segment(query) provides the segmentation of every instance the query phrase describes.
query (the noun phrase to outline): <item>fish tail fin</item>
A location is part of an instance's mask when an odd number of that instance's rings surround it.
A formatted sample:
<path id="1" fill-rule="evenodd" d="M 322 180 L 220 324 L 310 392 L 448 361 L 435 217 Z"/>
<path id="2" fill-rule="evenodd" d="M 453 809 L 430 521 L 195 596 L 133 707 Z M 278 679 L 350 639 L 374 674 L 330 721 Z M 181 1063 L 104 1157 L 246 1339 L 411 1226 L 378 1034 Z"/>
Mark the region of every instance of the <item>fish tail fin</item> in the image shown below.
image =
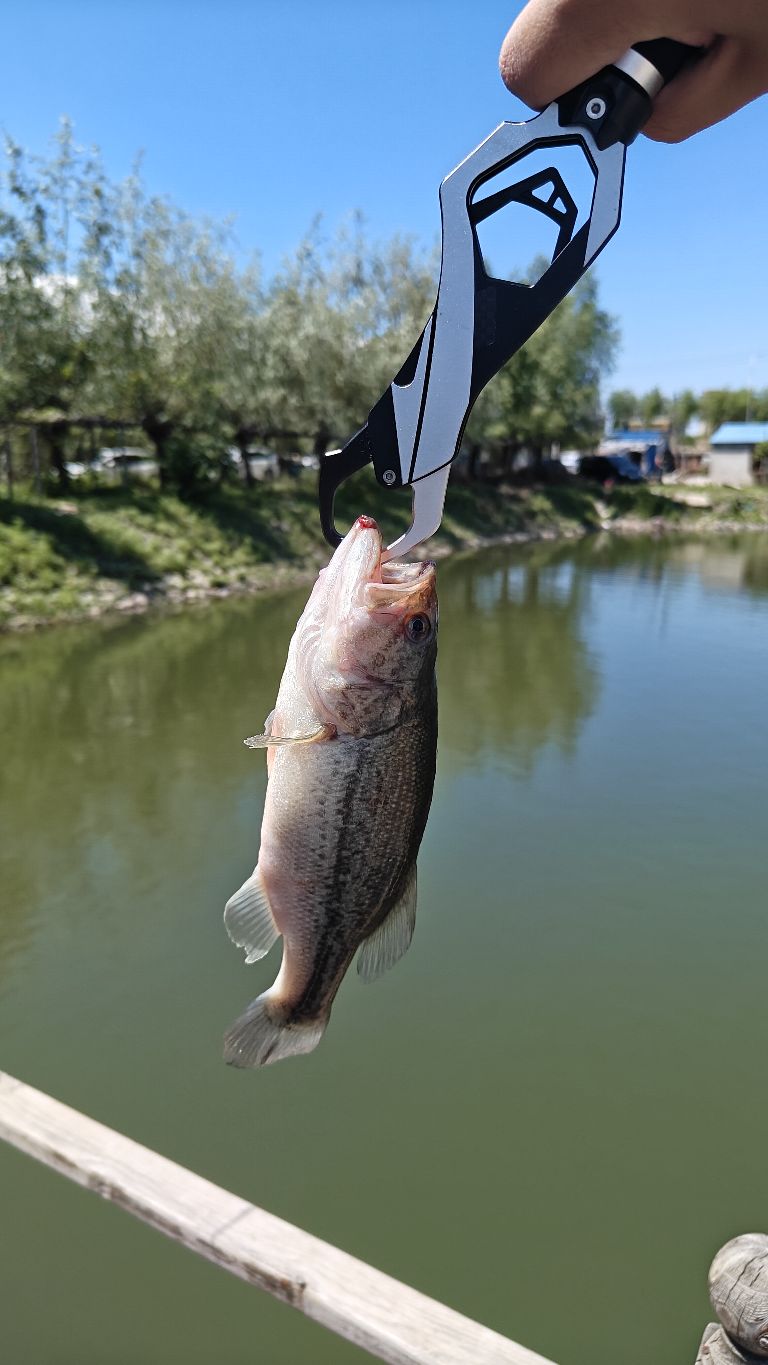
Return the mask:
<path id="1" fill-rule="evenodd" d="M 242 1068 L 257 1068 L 289 1056 L 312 1052 L 321 1039 L 328 1021 L 327 1015 L 315 1020 L 291 1023 L 286 1017 L 285 1010 L 276 1001 L 272 991 L 268 990 L 253 1001 L 224 1035 L 224 1059 L 227 1064 Z"/>

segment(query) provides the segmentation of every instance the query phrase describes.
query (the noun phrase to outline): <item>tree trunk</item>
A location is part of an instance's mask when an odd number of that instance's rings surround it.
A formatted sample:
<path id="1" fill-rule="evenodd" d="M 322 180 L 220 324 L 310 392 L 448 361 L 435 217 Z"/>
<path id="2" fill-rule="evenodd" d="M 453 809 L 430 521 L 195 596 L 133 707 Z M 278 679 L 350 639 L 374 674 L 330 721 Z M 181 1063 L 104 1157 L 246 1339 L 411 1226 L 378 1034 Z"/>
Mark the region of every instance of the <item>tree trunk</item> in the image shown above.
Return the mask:
<path id="1" fill-rule="evenodd" d="M 504 472 L 506 476 L 512 475 L 514 471 L 514 463 L 520 447 L 518 442 L 508 442 L 505 448 L 504 455 Z"/>
<path id="2" fill-rule="evenodd" d="M 39 439 L 38 429 L 36 425 L 32 425 L 30 429 L 30 441 L 33 477 L 33 484 L 35 493 L 39 495 L 41 491 L 41 475 L 40 462 Z"/>
<path id="3" fill-rule="evenodd" d="M 252 489 L 255 483 L 254 477 L 251 469 L 247 452 L 247 448 L 249 443 L 248 435 L 244 432 L 237 432 L 235 439 L 243 469 L 245 482 L 247 488 Z"/>
<path id="4" fill-rule="evenodd" d="M 474 481 L 479 478 L 479 465 L 482 448 L 479 443 L 472 443 L 469 448 L 468 471 L 468 476 L 470 480 Z"/>
<path id="5" fill-rule="evenodd" d="M 46 432 L 50 446 L 50 454 L 51 464 L 56 473 L 59 491 L 63 493 L 67 492 L 70 486 L 70 480 L 66 466 L 64 445 L 65 447 L 66 426 L 57 425 L 48 427 Z"/>
<path id="6" fill-rule="evenodd" d="M 13 465 L 12 446 L 10 437 L 6 434 L 4 446 L 7 486 L 8 499 L 12 502 L 14 495 L 14 474 Z"/>
<path id="7" fill-rule="evenodd" d="M 320 459 L 325 455 L 330 438 L 330 432 L 322 423 L 315 435 L 313 447 L 313 454 Z"/>
<path id="8" fill-rule="evenodd" d="M 172 422 L 148 416 L 142 420 L 141 425 L 142 429 L 154 447 L 158 465 L 159 482 L 161 490 L 166 491 L 172 486 L 172 476 L 168 466 L 167 449 L 168 442 L 175 426 Z"/>

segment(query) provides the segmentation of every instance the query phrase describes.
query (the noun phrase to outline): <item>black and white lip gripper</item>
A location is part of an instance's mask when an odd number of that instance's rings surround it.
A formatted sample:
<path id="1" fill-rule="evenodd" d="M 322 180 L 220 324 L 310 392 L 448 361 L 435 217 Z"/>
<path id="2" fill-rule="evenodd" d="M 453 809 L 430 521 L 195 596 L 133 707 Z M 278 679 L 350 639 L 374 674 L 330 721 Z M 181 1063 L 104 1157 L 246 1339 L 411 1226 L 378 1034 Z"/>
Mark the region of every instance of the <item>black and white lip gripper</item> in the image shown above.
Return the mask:
<path id="1" fill-rule="evenodd" d="M 701 51 L 665 38 L 637 44 L 619 59 L 524 123 L 503 122 L 443 180 L 440 190 L 442 225 L 441 271 L 435 307 L 412 352 L 361 428 L 344 447 L 321 458 L 319 485 L 320 517 L 325 538 L 335 547 L 342 539 L 333 522 L 336 489 L 352 474 L 371 462 L 378 482 L 388 488 L 412 486 L 412 523 L 384 552 L 384 559 L 404 556 L 439 529 L 451 464 L 457 455 L 472 406 L 485 385 L 536 330 L 581 277 L 619 227 L 626 151 L 648 118 L 657 93 Z M 485 270 L 476 225 L 514 201 L 547 216 L 559 230 L 551 263 L 535 283 L 526 285 L 492 277 Z M 553 166 L 525 175 L 525 158 L 536 150 L 574 145 L 582 151 L 595 180 L 588 218 L 577 228 L 578 207 L 559 169 Z M 520 163 L 520 178 L 494 193 L 491 181 Z"/>

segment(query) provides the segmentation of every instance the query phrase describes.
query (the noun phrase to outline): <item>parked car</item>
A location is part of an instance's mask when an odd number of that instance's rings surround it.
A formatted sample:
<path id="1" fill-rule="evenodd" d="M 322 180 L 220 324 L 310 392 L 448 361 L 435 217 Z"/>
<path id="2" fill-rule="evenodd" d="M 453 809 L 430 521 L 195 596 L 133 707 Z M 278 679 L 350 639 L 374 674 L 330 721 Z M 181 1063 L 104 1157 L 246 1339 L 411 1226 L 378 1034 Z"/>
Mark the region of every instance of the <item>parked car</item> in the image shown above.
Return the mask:
<path id="1" fill-rule="evenodd" d="M 248 447 L 246 454 L 251 474 L 254 479 L 261 480 L 269 480 L 275 478 L 280 472 L 278 457 L 272 452 L 258 447 Z M 241 453 L 237 446 L 228 447 L 227 455 L 232 465 L 238 469 L 242 470 Z"/>
<path id="2" fill-rule="evenodd" d="M 66 473 L 71 480 L 76 480 L 87 476 L 92 470 L 96 468 L 95 464 L 90 464 L 79 461 L 68 461 L 65 465 Z"/>
<path id="3" fill-rule="evenodd" d="M 579 475 L 602 484 L 613 481 L 620 482 L 644 482 L 644 477 L 634 461 L 626 455 L 618 454 L 609 455 L 592 455 L 582 457 L 579 464 Z"/>
<path id="4" fill-rule="evenodd" d="M 281 458 L 282 471 L 292 477 L 297 477 L 307 470 L 318 471 L 320 464 L 319 458 L 315 454 L 292 454 Z"/>
<path id="5" fill-rule="evenodd" d="M 574 474 L 579 473 L 581 461 L 584 458 L 578 450 L 571 449 L 569 450 L 561 451 L 558 458 L 561 465 L 570 473 Z"/>
<path id="6" fill-rule="evenodd" d="M 75 480 L 94 474 L 110 482 L 129 477 L 148 478 L 158 474 L 158 464 L 152 453 L 144 448 L 134 447 L 117 447 L 115 448 L 101 448 L 91 461 L 71 461 L 66 464 L 67 473 L 71 479 Z"/>

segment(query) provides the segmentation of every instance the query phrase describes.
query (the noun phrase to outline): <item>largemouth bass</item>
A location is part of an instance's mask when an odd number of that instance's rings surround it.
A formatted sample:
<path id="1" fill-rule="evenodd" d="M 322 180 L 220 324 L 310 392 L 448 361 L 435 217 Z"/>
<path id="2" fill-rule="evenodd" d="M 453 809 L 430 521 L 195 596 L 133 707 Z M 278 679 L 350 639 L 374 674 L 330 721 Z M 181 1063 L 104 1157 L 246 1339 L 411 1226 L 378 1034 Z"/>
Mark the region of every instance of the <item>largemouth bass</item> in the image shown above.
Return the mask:
<path id="1" fill-rule="evenodd" d="M 280 935 L 283 939 L 282 964 L 273 986 L 256 999 L 225 1035 L 225 1061 L 240 1067 L 255 1067 L 314 1049 L 323 1035 L 338 988 L 358 948 L 358 971 L 365 980 L 375 979 L 407 951 L 414 929 L 416 905 L 416 858 L 428 816 L 434 780 L 437 741 L 436 660 L 437 604 L 435 570 L 431 563 L 382 564 L 382 538 L 374 520 L 360 516 L 320 574 L 292 638 L 275 708 L 265 723 L 265 733 L 245 743 L 267 749 L 268 782 L 258 861 L 253 874 L 226 905 L 224 919 L 230 938 L 245 951 L 247 963 L 263 957 Z"/>

